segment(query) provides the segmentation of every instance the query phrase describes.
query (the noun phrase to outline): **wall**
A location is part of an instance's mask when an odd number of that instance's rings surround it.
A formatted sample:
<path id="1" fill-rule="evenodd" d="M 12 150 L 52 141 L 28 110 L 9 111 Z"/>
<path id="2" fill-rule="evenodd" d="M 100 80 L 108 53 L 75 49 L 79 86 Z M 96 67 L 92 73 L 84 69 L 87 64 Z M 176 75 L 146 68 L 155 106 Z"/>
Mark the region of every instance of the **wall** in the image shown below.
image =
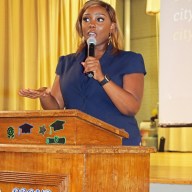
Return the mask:
<path id="1" fill-rule="evenodd" d="M 140 110 L 136 117 L 139 123 L 144 120 L 149 120 L 151 116 L 151 112 L 153 108 L 157 107 L 158 99 L 158 65 L 157 58 L 156 29 L 156 20 L 155 16 L 150 16 L 146 14 L 146 0 L 131 0 L 131 50 L 142 54 L 144 58 L 147 74 L 145 77 L 145 82 L 144 95 L 142 105 Z"/>

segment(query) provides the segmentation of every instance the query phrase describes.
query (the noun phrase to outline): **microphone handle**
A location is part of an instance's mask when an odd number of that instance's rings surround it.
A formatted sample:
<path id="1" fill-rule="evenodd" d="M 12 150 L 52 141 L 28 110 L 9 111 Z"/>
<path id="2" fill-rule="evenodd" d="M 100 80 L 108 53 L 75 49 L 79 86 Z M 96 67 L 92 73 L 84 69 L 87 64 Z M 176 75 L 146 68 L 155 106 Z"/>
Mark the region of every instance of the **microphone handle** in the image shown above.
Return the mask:
<path id="1" fill-rule="evenodd" d="M 89 44 L 88 52 L 88 56 L 90 56 L 94 57 L 95 55 L 95 45 L 92 43 Z M 88 77 L 92 78 L 94 75 L 94 73 L 92 71 L 87 73 Z"/>
<path id="2" fill-rule="evenodd" d="M 94 57 L 95 55 L 95 45 L 92 43 L 90 43 L 89 46 L 88 55 Z"/>

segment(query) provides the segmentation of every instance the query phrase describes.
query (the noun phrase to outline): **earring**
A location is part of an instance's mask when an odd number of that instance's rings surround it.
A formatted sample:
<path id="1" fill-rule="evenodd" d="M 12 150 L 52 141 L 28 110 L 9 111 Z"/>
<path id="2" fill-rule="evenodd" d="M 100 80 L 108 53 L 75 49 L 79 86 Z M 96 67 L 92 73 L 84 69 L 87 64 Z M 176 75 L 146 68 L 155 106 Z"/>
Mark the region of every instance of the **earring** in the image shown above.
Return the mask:
<path id="1" fill-rule="evenodd" d="M 112 39 L 111 33 L 109 33 L 108 42 L 108 46 L 111 42 L 111 38 Z"/>
<path id="2" fill-rule="evenodd" d="M 82 43 L 86 42 L 85 41 L 85 39 L 83 35 L 81 39 Z"/>

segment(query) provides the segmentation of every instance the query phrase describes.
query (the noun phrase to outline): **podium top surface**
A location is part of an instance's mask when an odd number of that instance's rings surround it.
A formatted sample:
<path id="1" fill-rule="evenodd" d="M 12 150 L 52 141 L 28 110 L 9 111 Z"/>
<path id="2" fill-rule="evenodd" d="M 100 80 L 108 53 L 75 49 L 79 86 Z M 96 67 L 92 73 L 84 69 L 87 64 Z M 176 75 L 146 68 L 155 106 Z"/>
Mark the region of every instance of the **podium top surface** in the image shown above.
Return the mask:
<path id="1" fill-rule="evenodd" d="M 129 134 L 123 129 L 124 128 L 120 129 L 114 126 L 96 118 L 92 117 L 92 116 L 80 111 L 81 110 L 71 109 L 69 110 L 34 110 L 16 111 L 0 111 L 0 119 L 3 118 L 17 118 L 25 117 L 23 118 L 29 117 L 27 118 L 46 117 L 73 117 L 77 118 L 82 119 L 82 120 L 97 126 L 108 131 L 118 135 L 122 137 L 127 138 L 129 137 Z"/>
<path id="2" fill-rule="evenodd" d="M 44 145 L 31 145 L 13 144 L 0 144 L 0 152 L 13 152 L 32 153 L 54 153 L 61 154 L 65 153 L 72 154 L 83 154 L 81 153 L 88 154 L 95 153 L 100 154 L 104 154 L 102 153 L 109 154 L 124 154 L 128 153 L 133 154 L 138 154 L 155 153 L 156 151 L 157 150 L 153 147 L 135 146 L 105 146 L 91 145 L 93 146 L 87 145 L 78 145 L 74 146 L 74 145 L 65 146 L 61 146 L 49 145 L 50 146 Z"/>

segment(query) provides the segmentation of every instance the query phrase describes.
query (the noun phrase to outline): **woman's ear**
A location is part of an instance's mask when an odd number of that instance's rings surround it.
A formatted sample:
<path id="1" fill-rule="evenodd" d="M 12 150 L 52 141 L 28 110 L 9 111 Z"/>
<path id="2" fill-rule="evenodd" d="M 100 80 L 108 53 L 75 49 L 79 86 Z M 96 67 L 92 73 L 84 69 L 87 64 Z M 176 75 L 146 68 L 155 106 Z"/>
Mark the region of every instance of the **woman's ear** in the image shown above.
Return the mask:
<path id="1" fill-rule="evenodd" d="M 111 29 L 114 29 L 116 25 L 117 24 L 113 23 L 111 25 Z"/>
<path id="2" fill-rule="evenodd" d="M 111 34 L 115 29 L 116 27 L 116 23 L 112 23 L 110 29 Z"/>

